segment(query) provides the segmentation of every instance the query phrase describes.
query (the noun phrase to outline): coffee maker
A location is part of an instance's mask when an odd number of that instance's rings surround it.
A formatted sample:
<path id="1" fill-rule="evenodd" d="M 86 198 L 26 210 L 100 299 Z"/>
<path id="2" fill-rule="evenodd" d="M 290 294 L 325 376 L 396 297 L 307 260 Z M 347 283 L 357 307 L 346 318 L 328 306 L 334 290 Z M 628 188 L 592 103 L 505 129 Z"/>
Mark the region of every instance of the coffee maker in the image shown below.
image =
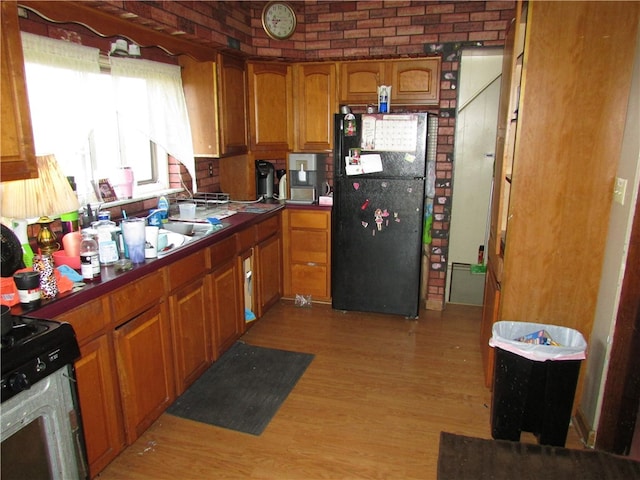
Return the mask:
<path id="1" fill-rule="evenodd" d="M 264 160 L 255 160 L 256 192 L 257 198 L 264 197 L 265 199 L 269 199 L 273 198 L 274 192 L 274 168 L 273 164 Z"/>
<path id="2" fill-rule="evenodd" d="M 310 204 L 315 203 L 320 195 L 323 194 L 326 187 L 326 167 L 328 159 L 328 154 L 322 153 L 289 153 L 287 163 L 288 167 L 287 178 L 289 184 L 290 196 L 288 202 Z"/>

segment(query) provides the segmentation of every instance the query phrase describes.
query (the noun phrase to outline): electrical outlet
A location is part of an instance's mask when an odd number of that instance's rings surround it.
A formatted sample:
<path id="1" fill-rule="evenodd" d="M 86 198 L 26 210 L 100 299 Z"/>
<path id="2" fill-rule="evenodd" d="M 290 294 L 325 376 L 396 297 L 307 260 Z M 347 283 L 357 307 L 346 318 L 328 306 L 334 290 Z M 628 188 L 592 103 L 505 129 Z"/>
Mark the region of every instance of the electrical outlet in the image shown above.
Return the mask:
<path id="1" fill-rule="evenodd" d="M 208 165 L 208 171 L 209 177 L 213 177 L 214 173 L 213 172 L 213 164 L 211 161 Z"/>
<path id="2" fill-rule="evenodd" d="M 614 202 L 618 203 L 623 206 L 625 198 L 627 185 L 627 179 L 616 177 L 615 182 L 614 188 L 613 197 Z"/>

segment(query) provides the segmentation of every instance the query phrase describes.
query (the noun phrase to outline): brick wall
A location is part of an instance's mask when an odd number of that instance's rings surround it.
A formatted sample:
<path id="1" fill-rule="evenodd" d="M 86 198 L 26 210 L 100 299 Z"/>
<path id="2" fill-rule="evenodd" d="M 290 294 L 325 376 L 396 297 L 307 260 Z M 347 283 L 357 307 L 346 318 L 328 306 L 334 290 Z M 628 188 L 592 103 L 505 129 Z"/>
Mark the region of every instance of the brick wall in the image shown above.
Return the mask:
<path id="1" fill-rule="evenodd" d="M 289 39 L 280 42 L 270 39 L 262 29 L 261 12 L 266 2 L 200 1 L 90 1 L 91 6 L 107 12 L 202 44 L 234 50 L 247 56 L 271 59 L 282 58 L 293 61 L 337 60 L 442 55 L 441 99 L 436 111 L 440 116 L 436 168 L 436 196 L 434 203 L 433 241 L 429 260 L 428 309 L 443 309 L 444 303 L 451 201 L 452 197 L 457 76 L 460 50 L 466 46 L 502 46 L 508 25 L 514 14 L 514 1 L 331 1 L 315 0 L 290 2 L 296 12 L 298 24 L 297 32 Z M 198 159 L 196 172 L 198 188 L 204 191 L 219 189 L 216 160 L 213 178 L 208 175 L 208 160 Z M 177 173 L 177 165 L 172 167 L 172 173 Z M 234 42 L 238 48 L 228 48 Z"/>

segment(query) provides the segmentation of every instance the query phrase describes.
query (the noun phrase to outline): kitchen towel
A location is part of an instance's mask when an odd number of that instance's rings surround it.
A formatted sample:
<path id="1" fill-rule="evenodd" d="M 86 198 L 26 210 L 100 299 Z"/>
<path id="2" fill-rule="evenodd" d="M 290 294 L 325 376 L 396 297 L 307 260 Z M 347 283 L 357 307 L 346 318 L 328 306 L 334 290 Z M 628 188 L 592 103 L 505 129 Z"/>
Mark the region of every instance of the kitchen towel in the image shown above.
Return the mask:
<path id="1" fill-rule="evenodd" d="M 237 342 L 168 408 L 167 412 L 176 416 L 259 436 L 264 430 L 314 358 L 312 354 L 293 352 L 249 345 L 243 342 Z"/>

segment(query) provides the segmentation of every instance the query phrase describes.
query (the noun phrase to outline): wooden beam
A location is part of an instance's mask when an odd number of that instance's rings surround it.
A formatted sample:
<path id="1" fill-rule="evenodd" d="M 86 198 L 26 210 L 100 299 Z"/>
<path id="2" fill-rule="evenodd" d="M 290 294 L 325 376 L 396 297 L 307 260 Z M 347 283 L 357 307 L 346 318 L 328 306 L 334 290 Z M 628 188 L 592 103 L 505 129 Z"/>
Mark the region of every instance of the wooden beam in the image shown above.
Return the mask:
<path id="1" fill-rule="evenodd" d="M 187 55 L 199 61 L 214 61 L 218 50 L 226 47 L 222 45 L 208 46 L 147 26 L 136 23 L 130 19 L 110 14 L 80 2 L 66 1 L 55 1 L 19 0 L 19 5 L 55 23 L 74 23 L 83 25 L 102 37 L 120 36 L 128 39 L 143 47 L 157 46 L 172 55 Z"/>

